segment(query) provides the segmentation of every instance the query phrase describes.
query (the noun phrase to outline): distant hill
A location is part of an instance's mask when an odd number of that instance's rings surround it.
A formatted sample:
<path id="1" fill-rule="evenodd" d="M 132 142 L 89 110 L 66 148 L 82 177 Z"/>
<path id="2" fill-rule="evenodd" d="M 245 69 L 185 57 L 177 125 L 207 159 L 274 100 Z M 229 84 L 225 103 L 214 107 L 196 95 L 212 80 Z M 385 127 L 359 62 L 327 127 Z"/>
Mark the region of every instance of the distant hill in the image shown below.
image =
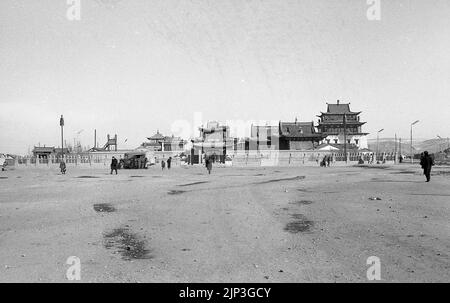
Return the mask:
<path id="1" fill-rule="evenodd" d="M 424 151 L 426 150 L 433 153 L 436 152 L 443 151 L 448 148 L 449 148 L 448 143 L 446 139 L 441 139 L 435 138 L 437 139 L 433 139 L 425 140 L 421 142 L 417 142 L 417 147 L 420 151 Z"/>
<path id="2" fill-rule="evenodd" d="M 437 139 L 419 140 L 413 140 L 413 152 L 418 153 L 422 152 L 426 150 L 432 153 L 442 151 L 449 148 L 447 140 L 441 139 L 435 138 Z M 394 152 L 395 148 L 395 138 L 379 138 L 379 152 Z M 410 140 L 402 140 L 401 149 L 403 154 L 410 154 Z M 369 149 L 376 152 L 377 146 L 377 139 L 369 139 L 368 144 Z M 397 143 L 397 150 L 398 148 L 398 140 Z"/>
<path id="3" fill-rule="evenodd" d="M 390 140 L 381 140 L 380 138 L 379 142 L 378 147 L 379 152 L 385 152 L 389 153 L 395 151 L 395 141 L 394 139 Z M 402 154 L 409 154 L 410 152 L 410 144 L 406 143 L 402 140 L 401 146 L 401 150 Z M 373 143 L 372 140 L 368 140 L 368 145 L 369 149 L 375 152 L 377 150 L 377 146 L 376 139 Z M 418 150 L 413 147 L 413 152 L 417 154 Z M 399 144 L 397 141 L 397 152 L 399 152 Z"/>

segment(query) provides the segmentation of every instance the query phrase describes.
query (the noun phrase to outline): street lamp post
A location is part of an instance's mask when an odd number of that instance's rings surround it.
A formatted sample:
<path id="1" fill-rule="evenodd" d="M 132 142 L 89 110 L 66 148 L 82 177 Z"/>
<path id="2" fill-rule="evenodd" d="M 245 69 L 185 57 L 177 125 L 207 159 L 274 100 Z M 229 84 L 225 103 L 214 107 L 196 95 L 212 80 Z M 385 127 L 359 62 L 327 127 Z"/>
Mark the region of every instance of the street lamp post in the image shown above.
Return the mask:
<path id="1" fill-rule="evenodd" d="M 379 134 L 383 131 L 385 130 L 383 129 L 382 129 L 378 131 L 377 134 L 377 139 L 376 154 L 376 160 L 377 162 L 375 163 L 379 164 L 378 158 L 379 150 Z"/>
<path id="2" fill-rule="evenodd" d="M 438 153 L 444 150 L 445 150 L 445 142 L 444 144 L 444 148 L 441 147 L 443 146 L 442 143 L 444 139 L 441 136 L 437 135 L 438 140 L 439 138 L 438 149 L 436 153 Z"/>
<path id="3" fill-rule="evenodd" d="M 411 123 L 410 134 L 410 149 L 411 159 L 411 163 L 412 165 L 414 160 L 413 147 L 413 126 L 419 122 L 419 120 L 414 121 L 416 122 Z"/>
<path id="4" fill-rule="evenodd" d="M 442 139 L 438 134 L 437 137 L 439 139 L 437 145 L 436 154 L 438 154 L 441 149 L 441 141 Z"/>

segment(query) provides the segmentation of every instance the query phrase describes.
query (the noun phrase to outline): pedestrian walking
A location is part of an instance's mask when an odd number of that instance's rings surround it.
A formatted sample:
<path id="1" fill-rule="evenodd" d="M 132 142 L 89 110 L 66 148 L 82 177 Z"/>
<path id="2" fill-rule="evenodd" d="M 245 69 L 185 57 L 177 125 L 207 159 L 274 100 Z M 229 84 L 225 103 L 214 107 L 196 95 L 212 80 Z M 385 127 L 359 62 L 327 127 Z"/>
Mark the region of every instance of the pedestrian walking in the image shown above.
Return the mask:
<path id="1" fill-rule="evenodd" d="M 60 170 L 62 174 L 65 174 L 66 172 L 66 163 L 63 161 L 65 160 L 61 160 L 60 165 Z"/>
<path id="2" fill-rule="evenodd" d="M 431 169 L 435 164 L 433 158 L 428 154 L 428 150 L 423 153 L 423 155 L 421 158 L 420 164 L 423 170 L 424 170 L 424 174 L 426 177 L 426 182 L 430 182 L 431 174 Z"/>
<path id="3" fill-rule="evenodd" d="M 205 159 L 205 167 L 207 168 L 208 174 L 211 174 L 212 166 L 212 161 L 210 157 L 208 156 L 206 156 Z"/>
<path id="4" fill-rule="evenodd" d="M 117 160 L 113 155 L 111 163 L 110 167 L 111 169 L 110 175 L 111 173 L 112 175 L 114 170 L 116 175 L 117 175 L 117 170 L 118 162 Z"/>
<path id="5" fill-rule="evenodd" d="M 172 159 L 170 156 L 167 161 L 167 167 L 169 171 L 171 167 L 171 163 Z"/>
<path id="6" fill-rule="evenodd" d="M 166 164 L 164 160 L 161 161 L 161 167 L 163 171 L 165 168 L 165 164 Z"/>

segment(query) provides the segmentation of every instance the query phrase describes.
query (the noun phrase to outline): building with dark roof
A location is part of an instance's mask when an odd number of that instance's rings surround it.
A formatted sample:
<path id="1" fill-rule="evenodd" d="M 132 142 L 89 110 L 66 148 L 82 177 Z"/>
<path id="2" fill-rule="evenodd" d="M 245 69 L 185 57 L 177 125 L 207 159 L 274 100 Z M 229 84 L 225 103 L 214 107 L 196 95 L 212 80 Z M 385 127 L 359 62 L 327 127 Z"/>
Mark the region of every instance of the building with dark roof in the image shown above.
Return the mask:
<path id="1" fill-rule="evenodd" d="M 279 148 L 281 150 L 308 150 L 315 149 L 325 137 L 325 135 L 317 131 L 315 127 L 313 122 L 280 122 L 279 127 L 279 141 L 280 139 Z"/>
<path id="2" fill-rule="evenodd" d="M 299 122 L 296 118 L 294 122 L 284 122 L 280 121 L 277 125 L 251 125 L 251 134 L 249 146 L 251 150 L 263 150 L 267 149 L 282 150 L 311 150 L 316 148 L 324 138 L 324 135 L 318 132 L 313 122 Z"/>
<path id="3" fill-rule="evenodd" d="M 338 100 L 336 104 L 327 104 L 327 111 L 323 112 L 319 115 L 318 130 L 319 133 L 324 136 L 322 143 L 343 144 L 355 145 L 360 149 L 367 149 L 367 135 L 369 134 L 362 131 L 362 126 L 367 122 L 360 122 L 360 116 L 361 112 L 353 112 L 350 108 L 350 103 L 342 103 Z"/>
<path id="4" fill-rule="evenodd" d="M 63 148 L 63 150 L 60 148 L 56 148 L 53 146 L 49 147 L 43 146 L 44 147 L 39 146 L 35 146 L 32 152 L 34 157 L 42 158 L 46 159 L 47 158 L 50 156 L 60 155 L 62 151 L 65 153 L 64 154 L 66 155 L 70 153 L 69 149 L 67 148 Z"/>

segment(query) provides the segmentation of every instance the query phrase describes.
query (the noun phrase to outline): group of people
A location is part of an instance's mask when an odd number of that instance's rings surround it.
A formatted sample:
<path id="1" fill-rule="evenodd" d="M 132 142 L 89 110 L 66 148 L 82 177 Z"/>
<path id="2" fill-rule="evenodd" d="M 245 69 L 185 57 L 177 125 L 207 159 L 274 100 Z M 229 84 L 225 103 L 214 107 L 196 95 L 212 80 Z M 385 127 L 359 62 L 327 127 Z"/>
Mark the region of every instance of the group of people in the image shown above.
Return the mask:
<path id="1" fill-rule="evenodd" d="M 325 155 L 321 161 L 320 162 L 320 166 L 323 167 L 329 167 L 332 161 L 332 156 L 330 155 Z"/>
<path id="2" fill-rule="evenodd" d="M 167 160 L 167 169 L 170 170 L 171 166 L 172 157 L 169 157 Z M 161 162 L 161 166 L 162 170 L 164 170 L 166 165 L 166 163 L 163 159 Z"/>

